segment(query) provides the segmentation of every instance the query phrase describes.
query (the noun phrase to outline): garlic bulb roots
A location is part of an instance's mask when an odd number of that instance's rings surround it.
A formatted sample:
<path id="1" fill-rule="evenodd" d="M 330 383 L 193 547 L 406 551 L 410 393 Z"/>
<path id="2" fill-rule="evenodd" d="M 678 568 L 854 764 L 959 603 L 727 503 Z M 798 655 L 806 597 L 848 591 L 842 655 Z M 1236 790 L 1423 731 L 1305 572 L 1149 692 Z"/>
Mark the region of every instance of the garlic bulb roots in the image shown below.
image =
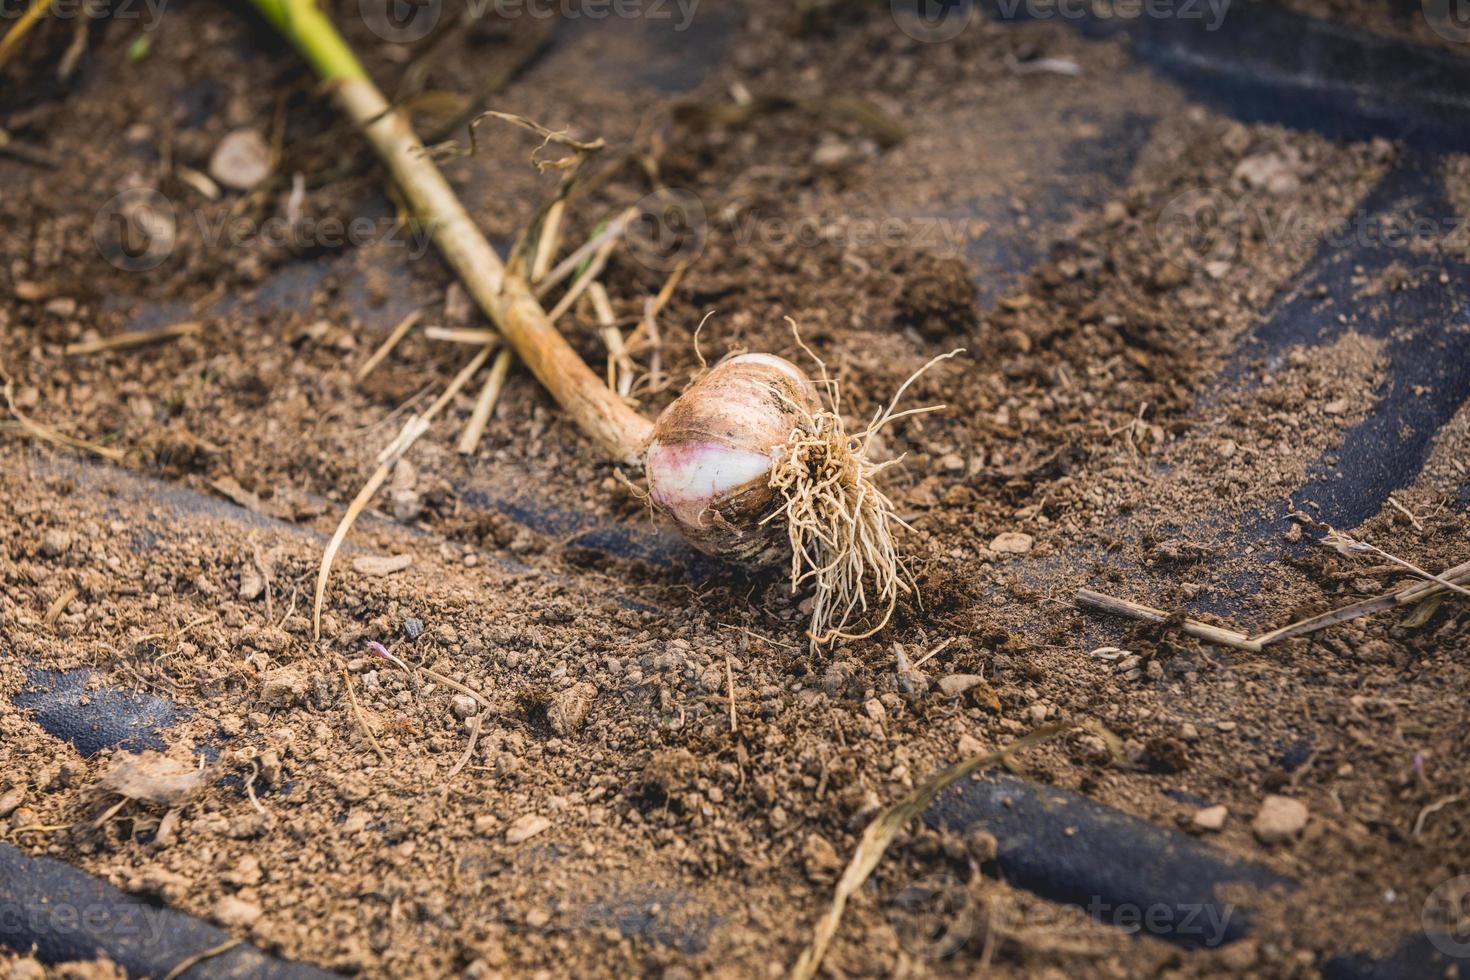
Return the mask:
<path id="1" fill-rule="evenodd" d="M 659 416 L 644 458 L 652 502 L 702 551 L 727 558 L 762 563 L 790 560 L 793 590 L 814 587 L 810 640 L 817 645 L 871 635 L 888 623 L 899 597 L 913 587 L 894 545 L 894 528 L 905 526 L 873 479 L 887 464 L 872 464 L 865 455 L 872 434 L 892 417 L 892 406 L 862 432 L 849 433 L 837 411 L 824 407 L 815 385 L 795 364 L 770 354 L 742 354 L 723 360 L 693 384 Z M 850 624 L 879 612 L 879 621 L 863 633 L 849 632 Z"/>

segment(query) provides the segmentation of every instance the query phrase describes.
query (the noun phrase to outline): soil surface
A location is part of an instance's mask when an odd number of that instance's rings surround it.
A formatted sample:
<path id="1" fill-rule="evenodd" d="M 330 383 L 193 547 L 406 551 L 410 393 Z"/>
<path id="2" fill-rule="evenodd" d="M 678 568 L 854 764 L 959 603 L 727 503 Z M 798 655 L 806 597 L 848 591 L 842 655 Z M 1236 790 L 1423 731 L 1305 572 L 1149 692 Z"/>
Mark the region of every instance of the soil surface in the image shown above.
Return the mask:
<path id="1" fill-rule="evenodd" d="M 870 817 L 942 767 L 1060 718 L 1096 721 L 1117 739 L 1077 730 L 1015 759 L 1017 771 L 1265 864 L 1302 887 L 1269 899 L 1247 941 L 1190 951 L 1099 923 L 988 872 L 991 842 L 909 827 L 850 906 L 825 965 L 831 976 L 1310 976 L 1341 952 L 1384 953 L 1421 930 L 1430 893 L 1470 868 L 1469 606 L 1449 597 L 1249 653 L 1075 609 L 1084 587 L 1258 633 L 1413 580 L 1392 560 L 1313 545 L 1323 532 L 1282 516 L 1386 395 L 1394 338 L 1368 326 L 1397 293 L 1435 283 L 1437 251 L 1361 273 L 1328 333 L 1262 352 L 1244 342 L 1312 266 L 1319 241 L 1404 160 L 1401 147 L 1232 121 L 1131 63 L 1124 40 L 1086 41 L 1062 23 L 973 23 L 956 39 L 927 45 L 898 30 L 885 5 L 769 4 L 699 9 L 692 20 L 470 19 L 411 44 L 382 41 L 354 14 L 339 21 L 373 75 L 428 135 L 444 129 L 475 100 L 608 145 L 563 221 L 562 258 L 620 209 L 657 192 L 656 216 L 611 252 L 602 279 L 625 337 L 676 273 L 666 304 L 632 347 L 632 398 L 651 415 L 673 399 L 706 357 L 763 349 L 806 363 L 785 316 L 840 384 L 844 414 L 866 420 L 931 357 L 964 347 L 913 384 L 905 404 L 947 406 L 885 430 L 886 486 L 915 530 L 902 541 L 920 590 L 877 637 L 812 652 L 782 570 L 730 569 L 679 547 L 527 374 L 515 366 L 476 452 L 454 451 L 481 384 L 477 376 L 398 466 L 333 567 L 319 641 L 312 641 L 311 596 L 325 542 L 409 412 L 426 408 L 475 350 L 425 336 L 423 327 L 486 327 L 297 58 L 259 22 L 213 3 L 172 3 L 149 32 L 129 19 L 43 23 L 5 73 L 0 122 L 19 151 L 0 151 L 0 359 L 14 402 L 0 442 L 0 807 L 4 839 L 215 923 L 276 954 L 363 976 L 779 976 L 799 954 Z M 94 686 L 153 693 L 187 709 L 162 736 L 168 758 L 211 770 L 198 794 L 157 804 L 103 787 L 123 749 L 83 756 L 15 702 L 44 671 L 87 667 Z M 1434 572 L 1465 561 L 1470 409 L 1442 428 L 1421 472 L 1347 533 Z M 445 158 L 446 172 L 483 230 L 504 248 L 556 186 L 538 137 L 489 120 Z M 955 882 L 966 926 L 937 952 L 901 896 L 936 875 Z M 220 141 L 243 128 L 263 141 L 269 176 L 242 192 L 209 175 Z M 1271 794 L 1304 803 L 1308 821 L 1284 843 L 1264 844 L 1251 824 Z M 157 345 L 76 355 L 66 346 L 189 321 L 199 328 Z M 593 307 L 583 300 L 560 324 L 599 373 L 609 358 Z M 365 380 L 355 374 L 398 322 L 417 311 L 422 321 Z M 21 417 L 105 450 L 112 462 L 43 443 Z M 1436 162 L 1462 218 L 1467 159 Z M 1218 803 L 1230 814 L 1218 832 L 1199 828 L 1195 813 Z M 105 962 L 51 976 L 116 976 Z M 955 674 L 985 679 L 952 697 Z"/>

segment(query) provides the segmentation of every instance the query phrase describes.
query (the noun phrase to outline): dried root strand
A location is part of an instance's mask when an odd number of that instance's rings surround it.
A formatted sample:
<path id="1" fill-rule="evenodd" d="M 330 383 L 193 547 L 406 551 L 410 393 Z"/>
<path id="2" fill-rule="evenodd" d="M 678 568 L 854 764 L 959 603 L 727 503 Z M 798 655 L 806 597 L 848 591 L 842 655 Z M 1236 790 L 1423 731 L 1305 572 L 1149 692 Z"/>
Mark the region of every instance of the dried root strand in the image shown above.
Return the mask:
<path id="1" fill-rule="evenodd" d="M 815 645 L 870 636 L 887 625 L 900 595 L 909 593 L 914 587 L 894 544 L 894 525 L 904 526 L 890 501 L 876 486 L 871 478 L 880 468 L 863 457 L 861 437 L 849 433 L 837 413 L 822 411 L 810 416 L 807 424 L 794 429 L 786 445 L 778 453 L 771 473 L 771 486 L 780 492 L 783 502 L 777 513 L 786 523 L 791 551 L 791 579 L 794 592 L 811 582 L 815 588 L 809 637 Z M 848 632 L 849 623 L 875 608 L 882 608 L 881 619 L 864 633 Z"/>
<path id="2" fill-rule="evenodd" d="M 895 543 L 896 530 L 913 530 L 901 519 L 891 499 L 880 490 L 874 478 L 901 458 L 877 464 L 867 456 L 875 434 L 897 418 L 942 409 L 939 405 L 896 413 L 897 401 L 914 380 L 936 363 L 961 352 L 957 350 L 930 360 L 903 384 L 887 407 L 879 411 L 865 430 L 850 432 L 841 417 L 837 389 L 818 359 L 831 408 L 813 412 L 802 409 L 802 420 L 776 454 L 769 484 L 781 494 L 782 505 L 762 523 L 784 519 L 791 551 L 791 580 L 794 593 L 810 583 L 814 588 L 812 616 L 808 636 L 815 646 L 872 636 L 887 625 L 902 595 L 917 594 L 917 586 Z M 852 632 L 849 626 L 881 609 L 876 622 L 863 632 Z"/>

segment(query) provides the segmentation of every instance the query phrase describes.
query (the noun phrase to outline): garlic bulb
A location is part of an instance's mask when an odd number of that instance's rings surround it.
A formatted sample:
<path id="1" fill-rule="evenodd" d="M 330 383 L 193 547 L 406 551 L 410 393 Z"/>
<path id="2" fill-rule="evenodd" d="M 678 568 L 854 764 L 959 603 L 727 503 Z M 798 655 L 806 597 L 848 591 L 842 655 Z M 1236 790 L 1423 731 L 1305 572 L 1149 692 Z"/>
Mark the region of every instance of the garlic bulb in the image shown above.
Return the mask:
<path id="1" fill-rule="evenodd" d="M 868 455 L 875 434 L 898 419 L 939 409 L 940 405 L 897 412 L 897 401 L 918 376 L 935 364 L 961 352 L 955 351 L 933 359 L 908 379 L 862 430 L 850 430 L 837 410 L 836 385 L 822 372 L 832 406 L 824 405 L 813 382 L 793 363 L 771 354 L 745 354 L 725 359 L 687 389 L 657 419 L 644 458 L 650 498 L 698 549 L 723 558 L 764 563 L 783 559 L 789 562 L 792 591 L 812 591 L 811 625 L 807 634 L 814 647 L 873 635 L 889 621 L 901 596 L 917 588 L 895 545 L 895 530 L 908 528 L 874 478 L 898 460 L 875 462 Z M 865 619 L 871 626 L 857 633 L 849 627 Z"/>
<path id="2" fill-rule="evenodd" d="M 785 447 L 794 430 L 809 423 L 821 407 L 814 385 L 795 364 L 771 354 L 741 354 L 721 361 L 664 410 L 657 420 L 644 460 L 652 503 L 675 522 L 691 543 L 706 553 L 742 560 L 761 558 L 785 533 L 764 520 L 781 504 L 770 481 L 776 454 Z"/>

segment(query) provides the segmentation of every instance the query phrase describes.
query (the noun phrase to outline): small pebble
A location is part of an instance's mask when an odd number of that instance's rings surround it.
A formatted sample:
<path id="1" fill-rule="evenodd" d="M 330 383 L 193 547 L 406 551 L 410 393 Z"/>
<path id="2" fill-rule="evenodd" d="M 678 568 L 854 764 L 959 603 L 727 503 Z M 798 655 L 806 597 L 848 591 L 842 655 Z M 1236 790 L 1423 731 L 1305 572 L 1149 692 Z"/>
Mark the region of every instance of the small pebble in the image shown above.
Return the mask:
<path id="1" fill-rule="evenodd" d="M 816 883 L 823 883 L 832 879 L 841 866 L 841 859 L 833 845 L 820 834 L 813 832 L 807 836 L 803 849 L 803 858 L 805 870 L 809 879 Z"/>
<path id="2" fill-rule="evenodd" d="M 988 831 L 978 829 L 969 833 L 966 841 L 973 856 L 978 863 L 984 864 L 995 860 L 998 853 L 998 841 L 994 834 Z"/>
<path id="3" fill-rule="evenodd" d="M 47 302 L 44 307 L 46 313 L 63 319 L 72 317 L 76 313 L 78 306 L 76 299 L 68 297 L 58 297 Z"/>
<path id="4" fill-rule="evenodd" d="M 382 556 L 366 555 L 355 558 L 352 563 L 354 570 L 362 574 L 374 577 L 380 577 L 392 574 L 406 569 L 413 564 L 413 556 L 409 554 L 401 554 L 392 556 Z"/>
<path id="5" fill-rule="evenodd" d="M 950 697 L 956 697 L 985 682 L 984 677 L 974 674 L 952 674 L 941 678 L 938 682 L 938 686 L 941 692 Z"/>
<path id="6" fill-rule="evenodd" d="M 58 557 L 68 551 L 72 543 L 72 535 L 62 528 L 51 528 L 44 533 L 40 547 L 41 555 L 48 558 Z"/>
<path id="7" fill-rule="evenodd" d="M 25 798 L 26 791 L 24 786 L 15 786 L 0 795 L 0 819 L 7 818 L 18 809 Z"/>
<path id="8" fill-rule="evenodd" d="M 244 191 L 252 189 L 269 175 L 271 166 L 271 151 L 265 139 L 258 131 L 251 129 L 238 129 L 227 134 L 217 146 L 208 164 L 208 172 L 218 183 L 235 190 Z"/>
<path id="9" fill-rule="evenodd" d="M 17 960 L 11 967 L 8 980 L 45 980 L 46 974 L 44 966 L 38 961 L 31 957 L 26 957 Z"/>
<path id="10" fill-rule="evenodd" d="M 261 917 L 262 911 L 259 905 L 243 900 L 235 896 L 224 896 L 214 905 L 212 917 L 217 923 L 228 928 L 249 928 Z"/>
<path id="11" fill-rule="evenodd" d="M 1253 833 L 1262 844 L 1279 844 L 1291 841 L 1302 831 L 1308 821 L 1308 808 L 1300 801 L 1277 795 L 1267 795 L 1263 801 L 1253 823 Z"/>
<path id="12" fill-rule="evenodd" d="M 508 843 L 519 844 L 543 832 L 551 826 L 550 820 L 543 816 L 535 814 L 526 814 L 516 819 L 509 827 L 506 832 L 506 839 Z"/>
<path id="13" fill-rule="evenodd" d="M 478 712 L 478 704 L 474 698 L 463 694 L 455 694 L 452 699 L 452 710 L 455 716 L 462 719 L 470 718 Z"/>
<path id="14" fill-rule="evenodd" d="M 1228 808 L 1222 804 L 1199 809 L 1193 816 L 1193 825 L 1198 829 L 1208 831 L 1218 831 L 1222 829 L 1228 817 Z"/>
<path id="15" fill-rule="evenodd" d="M 989 548 L 992 552 L 1003 554 L 1025 554 L 1033 548 L 1034 540 L 1031 535 L 1019 532 L 1005 532 L 996 536 L 990 543 Z"/>

